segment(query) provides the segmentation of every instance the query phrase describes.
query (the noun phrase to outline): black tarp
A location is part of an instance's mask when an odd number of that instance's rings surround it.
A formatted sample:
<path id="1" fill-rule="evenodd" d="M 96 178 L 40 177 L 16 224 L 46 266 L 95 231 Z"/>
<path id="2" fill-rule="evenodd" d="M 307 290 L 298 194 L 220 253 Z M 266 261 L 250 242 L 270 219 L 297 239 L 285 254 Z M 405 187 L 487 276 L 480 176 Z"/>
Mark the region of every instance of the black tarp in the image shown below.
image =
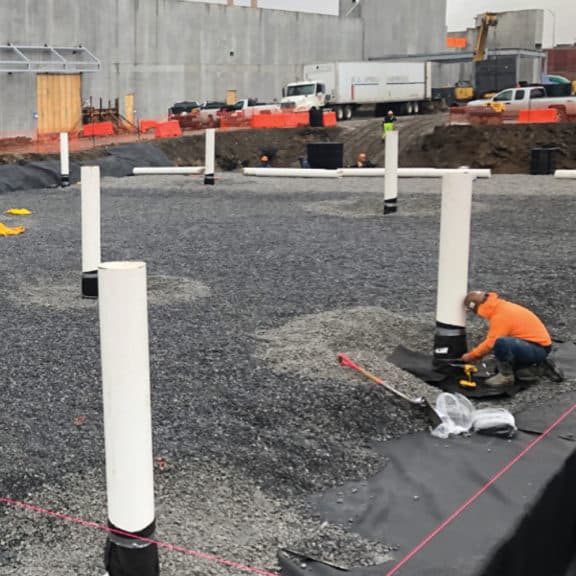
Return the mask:
<path id="1" fill-rule="evenodd" d="M 469 398 L 476 399 L 500 397 L 504 395 L 512 397 L 524 387 L 520 384 L 504 388 L 496 388 L 487 386 L 483 383 L 486 378 L 494 374 L 493 370 L 473 375 L 477 386 L 473 388 L 459 386 L 459 381 L 466 378 L 462 367 L 447 364 L 443 365 L 436 364 L 433 356 L 408 349 L 402 346 L 398 346 L 391 355 L 387 357 L 388 361 L 400 368 L 414 375 L 428 383 L 446 392 L 458 392 Z"/>
<path id="2" fill-rule="evenodd" d="M 394 574 L 425 576 L 567 576 L 569 563 L 576 552 L 576 445 L 565 433 L 576 428 L 576 410 L 566 418 L 565 422 L 537 444 Z M 378 446 L 387 459 L 385 468 L 368 481 L 349 483 L 312 498 L 311 506 L 323 519 L 342 525 L 366 538 L 397 546 L 394 560 L 386 564 L 365 568 L 350 568 L 349 575 L 386 576 L 394 566 L 540 436 L 520 432 L 513 440 L 479 436 L 441 440 L 423 432 Z M 517 417 L 528 428 L 547 428 L 576 403 L 576 392 L 559 398 L 557 402 L 533 409 Z M 343 572 L 319 562 L 309 561 L 302 563 L 280 555 L 283 573 L 293 575 L 334 576 Z"/>
<path id="3" fill-rule="evenodd" d="M 173 162 L 167 157 L 165 153 L 153 144 L 148 142 L 122 145 L 107 148 L 102 150 L 102 156 L 81 163 L 70 161 L 70 183 L 80 181 L 80 169 L 82 165 L 101 166 L 101 177 L 122 177 L 131 175 L 134 167 L 163 166 L 172 166 Z M 17 190 L 55 187 L 60 185 L 60 161 L 55 159 L 36 162 L 5 164 L 0 166 L 0 193 Z"/>
<path id="4" fill-rule="evenodd" d="M 478 385 L 474 388 L 464 388 L 458 384 L 464 376 L 462 369 L 456 366 L 437 364 L 432 354 L 426 354 L 408 349 L 399 345 L 387 359 L 391 363 L 432 385 L 446 392 L 458 392 L 470 398 L 487 398 L 505 395 L 513 396 L 524 388 L 533 384 L 533 380 L 524 381 L 517 380 L 515 386 L 503 388 L 491 388 L 483 383 L 495 370 L 493 361 L 487 360 L 486 367 L 473 376 Z M 553 380 L 576 378 L 576 344 L 572 342 L 563 342 L 555 341 L 548 359 L 549 367 L 545 376 Z"/>

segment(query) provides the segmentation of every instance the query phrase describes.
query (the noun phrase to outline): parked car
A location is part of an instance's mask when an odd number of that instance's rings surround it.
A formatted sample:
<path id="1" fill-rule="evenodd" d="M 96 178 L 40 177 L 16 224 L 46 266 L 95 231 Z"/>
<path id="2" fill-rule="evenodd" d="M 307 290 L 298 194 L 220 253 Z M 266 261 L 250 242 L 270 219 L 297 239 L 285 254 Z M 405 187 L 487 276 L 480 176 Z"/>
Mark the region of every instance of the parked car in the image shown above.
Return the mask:
<path id="1" fill-rule="evenodd" d="M 168 111 L 169 116 L 175 116 L 189 114 L 195 110 L 199 110 L 201 105 L 198 101 L 192 100 L 194 101 L 186 101 L 176 102 Z"/>
<path id="2" fill-rule="evenodd" d="M 226 107 L 226 103 L 224 102 L 218 101 L 208 100 L 203 102 L 200 106 L 201 111 L 202 110 L 218 110 L 222 109 Z"/>
<path id="3" fill-rule="evenodd" d="M 225 107 L 227 112 L 238 112 L 240 111 L 246 114 L 250 114 L 256 112 L 260 112 L 265 110 L 272 111 L 280 111 L 280 106 L 276 103 L 261 103 L 255 99 L 240 99 L 233 105 Z"/>

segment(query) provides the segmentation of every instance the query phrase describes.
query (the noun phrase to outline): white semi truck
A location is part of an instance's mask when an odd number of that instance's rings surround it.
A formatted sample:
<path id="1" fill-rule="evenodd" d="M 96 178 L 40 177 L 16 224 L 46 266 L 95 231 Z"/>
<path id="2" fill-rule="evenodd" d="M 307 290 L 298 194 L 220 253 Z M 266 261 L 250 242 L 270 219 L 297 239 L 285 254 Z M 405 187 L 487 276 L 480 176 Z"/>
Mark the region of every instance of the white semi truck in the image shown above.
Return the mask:
<path id="1" fill-rule="evenodd" d="M 390 108 L 397 114 L 418 114 L 432 98 L 431 64 L 427 62 L 333 62 L 328 63 L 303 65 L 302 81 L 290 83 L 283 88 L 282 107 L 302 111 L 327 108 L 335 110 L 338 120 L 350 119 L 357 108 L 363 105 L 376 105 L 376 113 L 381 116 Z"/>

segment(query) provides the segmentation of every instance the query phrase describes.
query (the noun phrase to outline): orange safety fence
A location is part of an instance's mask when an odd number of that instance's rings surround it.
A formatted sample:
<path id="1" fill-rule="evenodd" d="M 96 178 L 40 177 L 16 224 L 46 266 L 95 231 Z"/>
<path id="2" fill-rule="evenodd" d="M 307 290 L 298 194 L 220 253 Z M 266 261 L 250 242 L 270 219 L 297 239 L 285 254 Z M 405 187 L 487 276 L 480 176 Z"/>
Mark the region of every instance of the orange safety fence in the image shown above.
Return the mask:
<path id="1" fill-rule="evenodd" d="M 491 125 L 514 124 L 518 122 L 518 113 L 505 111 L 500 112 L 486 106 L 475 106 L 471 107 L 465 106 L 459 107 L 451 107 L 449 113 L 449 125 Z"/>
<path id="2" fill-rule="evenodd" d="M 281 110 L 263 110 L 261 111 L 244 111 L 222 112 L 204 117 L 191 114 L 166 118 L 151 118 L 141 119 L 136 126 L 118 126 L 111 122 L 104 122 L 87 124 L 74 131 L 69 131 L 69 153 L 80 152 L 98 147 L 152 140 L 156 138 L 180 137 L 185 133 L 201 132 L 207 128 L 213 128 L 225 130 L 242 129 L 275 128 L 289 129 L 310 125 L 309 111 L 298 112 Z M 32 154 L 55 155 L 60 153 L 60 133 L 39 134 L 36 130 L 14 132 L 0 132 L 0 153 L 9 154 Z M 336 113 L 331 111 L 323 113 L 323 126 L 328 127 L 337 125 Z"/>
<path id="3" fill-rule="evenodd" d="M 498 111 L 486 106 L 470 106 L 452 107 L 449 111 L 449 125 L 489 125 L 543 123 L 572 123 L 576 122 L 576 115 L 567 113 L 565 106 L 559 105 L 544 109 L 534 109 L 519 111 Z"/>
<path id="4" fill-rule="evenodd" d="M 337 124 L 337 120 L 336 113 L 332 111 L 333 112 L 324 112 L 323 117 L 323 126 L 326 127 L 336 126 Z"/>
<path id="5" fill-rule="evenodd" d="M 158 120 L 152 119 L 141 119 L 139 125 L 139 129 L 141 133 L 146 133 L 155 129 L 158 123 Z"/>
<path id="6" fill-rule="evenodd" d="M 540 109 L 536 110 L 532 109 L 524 110 L 519 111 L 518 123 L 555 123 L 559 121 L 558 110 L 554 108 L 549 108 L 547 109 Z"/>
<path id="7" fill-rule="evenodd" d="M 169 120 L 171 121 L 161 122 L 157 123 L 154 131 L 155 133 L 155 138 L 159 138 L 182 137 L 182 130 L 180 124 L 175 120 Z"/>
<path id="8" fill-rule="evenodd" d="M 111 121 L 102 122 L 89 124 L 84 125 L 82 130 L 83 136 L 89 137 L 90 136 L 111 136 L 115 133 L 113 125 Z"/>

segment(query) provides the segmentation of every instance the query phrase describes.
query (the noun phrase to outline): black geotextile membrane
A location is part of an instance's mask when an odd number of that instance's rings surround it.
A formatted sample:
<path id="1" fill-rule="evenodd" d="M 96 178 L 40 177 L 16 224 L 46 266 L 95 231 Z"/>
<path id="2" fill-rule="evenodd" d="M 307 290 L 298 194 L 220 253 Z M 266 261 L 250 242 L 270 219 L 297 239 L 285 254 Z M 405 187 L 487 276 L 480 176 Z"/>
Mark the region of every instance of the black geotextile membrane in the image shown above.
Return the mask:
<path id="1" fill-rule="evenodd" d="M 386 458 L 387 465 L 370 480 L 347 483 L 311 498 L 311 508 L 324 520 L 343 525 L 361 536 L 396 547 L 393 559 L 384 564 L 370 567 L 347 567 L 351 576 L 384 576 L 389 573 L 407 576 L 568 576 L 576 550 L 576 443 L 558 435 L 560 428 L 544 437 L 488 487 L 488 483 L 538 438 L 520 431 L 512 441 L 478 435 L 441 441 L 425 432 L 381 444 L 378 448 Z M 554 403 L 532 409 L 521 415 L 527 426 L 535 428 L 546 422 L 546 429 L 576 403 L 575 393 L 561 397 Z M 321 562 L 291 557 L 279 553 L 283 574 L 294 576 L 335 576 L 344 572 Z M 422 547 L 397 571 L 392 570 L 452 515 L 461 508 L 460 513 Z M 576 410 L 567 416 L 563 427 L 574 430 L 576 426 Z M 477 499 L 464 506 L 476 494 Z"/>
<path id="2" fill-rule="evenodd" d="M 150 143 L 139 143 L 110 147 L 102 150 L 102 156 L 81 163 L 70 161 L 70 182 L 74 183 L 80 181 L 80 171 L 81 165 L 100 166 L 102 177 L 123 177 L 131 175 L 134 167 L 163 166 L 173 166 L 172 162 L 163 151 Z M 17 190 L 47 188 L 60 185 L 60 159 L 49 160 L 22 164 L 17 163 L 0 165 L 0 193 Z"/>
<path id="3" fill-rule="evenodd" d="M 549 360 L 559 374 L 565 379 L 576 379 L 576 343 L 572 342 L 554 342 L 549 356 Z"/>
<path id="4" fill-rule="evenodd" d="M 472 388 L 460 386 L 460 380 L 465 379 L 462 368 L 448 365 L 442 366 L 435 365 L 433 356 L 410 350 L 402 346 L 398 346 L 391 355 L 387 357 L 388 361 L 400 368 L 414 375 L 428 383 L 446 392 L 457 392 L 469 398 L 486 398 L 506 396 L 513 396 L 523 388 L 520 384 L 503 389 L 486 386 L 481 378 L 475 377 L 476 387 Z"/>

